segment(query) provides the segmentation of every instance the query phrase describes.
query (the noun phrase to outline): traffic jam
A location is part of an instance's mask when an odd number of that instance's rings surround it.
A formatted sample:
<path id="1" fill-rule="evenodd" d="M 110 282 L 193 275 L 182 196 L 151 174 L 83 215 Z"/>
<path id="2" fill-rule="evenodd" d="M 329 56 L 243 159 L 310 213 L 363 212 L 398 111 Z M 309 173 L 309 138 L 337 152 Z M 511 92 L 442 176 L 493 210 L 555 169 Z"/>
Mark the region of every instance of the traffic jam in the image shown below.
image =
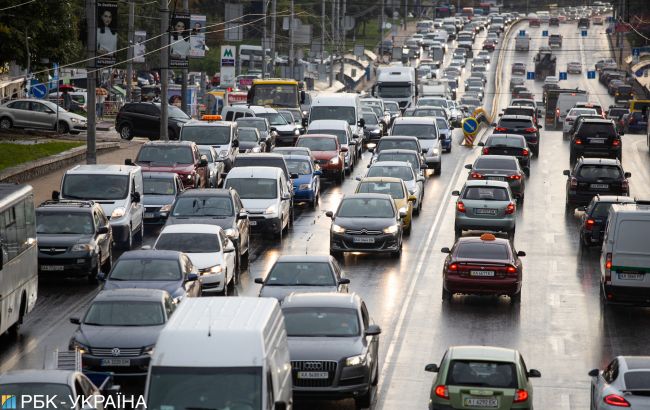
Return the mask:
<path id="1" fill-rule="evenodd" d="M 37 408 L 34 404 L 5 407 L 5 395 L 58 394 L 70 398 L 68 408 L 103 409 L 107 405 L 78 406 L 77 395 L 105 399 L 126 393 L 142 398 L 118 407 L 166 410 L 375 409 L 650 409 L 650 179 L 647 99 L 634 91 L 630 75 L 614 61 L 602 24 L 613 14 L 611 5 L 593 1 L 590 6 L 566 7 L 526 14 L 467 7 L 447 16 L 420 18 L 407 38 L 393 40 L 390 63 L 377 65 L 376 81 L 361 92 L 307 92 L 301 82 L 286 78 L 253 79 L 246 96 L 224 104 L 219 113 L 190 118 L 181 112 L 167 142 L 138 124 L 140 107 L 159 103 L 126 103 L 114 120 L 120 139 L 141 142 L 137 155 L 120 162 L 73 166 L 65 170 L 49 201 L 34 203 L 35 186 L 0 184 L 1 275 L 16 277 L 1 291 L 15 295 L 0 319 L 3 408 Z M 16 265 L 32 266 L 25 254 L 33 256 L 36 278 L 17 275 Z"/>

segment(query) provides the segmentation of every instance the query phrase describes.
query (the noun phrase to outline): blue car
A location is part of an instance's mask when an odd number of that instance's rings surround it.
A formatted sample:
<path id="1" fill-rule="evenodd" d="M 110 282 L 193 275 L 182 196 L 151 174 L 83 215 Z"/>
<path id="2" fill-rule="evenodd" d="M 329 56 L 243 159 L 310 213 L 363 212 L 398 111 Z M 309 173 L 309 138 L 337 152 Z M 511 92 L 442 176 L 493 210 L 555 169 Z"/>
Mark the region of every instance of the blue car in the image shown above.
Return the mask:
<path id="1" fill-rule="evenodd" d="M 309 202 L 312 208 L 315 208 L 320 197 L 320 180 L 321 170 L 317 168 L 309 156 L 292 154 L 284 157 L 290 173 L 298 175 L 298 178 L 293 179 L 294 189 L 294 203 L 301 202 Z"/>
<path id="2" fill-rule="evenodd" d="M 442 148 L 447 152 L 451 152 L 452 148 L 452 130 L 454 129 L 445 118 L 441 117 L 436 117 L 436 120 L 438 127 Z"/>
<path id="3" fill-rule="evenodd" d="M 647 130 L 648 122 L 647 118 L 643 116 L 643 112 L 635 111 L 625 115 L 624 116 L 625 132 L 639 133 L 643 133 Z"/>

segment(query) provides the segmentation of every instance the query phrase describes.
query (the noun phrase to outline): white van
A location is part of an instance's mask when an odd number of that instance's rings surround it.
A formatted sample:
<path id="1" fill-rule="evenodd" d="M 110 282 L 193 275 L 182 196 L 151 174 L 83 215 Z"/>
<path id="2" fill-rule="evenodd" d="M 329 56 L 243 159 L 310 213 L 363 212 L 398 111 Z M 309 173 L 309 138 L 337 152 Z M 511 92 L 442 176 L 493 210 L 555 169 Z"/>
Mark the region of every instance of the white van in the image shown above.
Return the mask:
<path id="1" fill-rule="evenodd" d="M 346 120 L 350 126 L 356 140 L 361 141 L 364 137 L 364 128 L 365 122 L 363 115 L 361 100 L 358 94 L 354 93 L 319 93 L 313 97 L 309 115 L 308 124 L 316 120 Z"/>
<path id="2" fill-rule="evenodd" d="M 650 244 L 648 240 L 650 229 L 650 203 L 643 201 L 637 201 L 636 203 L 611 205 L 600 258 L 601 276 L 601 293 L 605 303 L 631 303 L 650 304 Z"/>
<path id="3" fill-rule="evenodd" d="M 199 408 L 224 409 L 271 409 L 278 410 L 291 409 L 293 405 L 291 369 L 286 331 L 283 316 L 276 298 L 238 297 L 223 298 L 188 298 L 181 303 L 159 336 L 150 364 L 145 388 L 146 408 L 150 410 L 159 410 Z"/>
<path id="4" fill-rule="evenodd" d="M 53 199 L 86 200 L 92 200 L 100 204 L 109 221 L 115 243 L 128 250 L 132 249 L 134 238 L 141 242 L 144 236 L 144 207 L 141 202 L 143 194 L 143 183 L 141 167 L 136 165 L 78 165 L 66 171 L 62 179 L 61 190 L 53 192 Z"/>

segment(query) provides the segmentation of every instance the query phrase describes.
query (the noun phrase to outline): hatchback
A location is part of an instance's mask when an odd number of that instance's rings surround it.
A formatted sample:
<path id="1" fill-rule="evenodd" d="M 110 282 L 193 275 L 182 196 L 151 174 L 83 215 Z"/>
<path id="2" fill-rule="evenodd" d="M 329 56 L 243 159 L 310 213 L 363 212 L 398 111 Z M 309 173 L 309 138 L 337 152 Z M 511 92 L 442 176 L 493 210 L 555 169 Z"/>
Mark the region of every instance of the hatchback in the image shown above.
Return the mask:
<path id="1" fill-rule="evenodd" d="M 482 152 L 483 155 L 504 155 L 515 156 L 518 160 L 527 177 L 530 175 L 530 151 L 524 136 L 513 134 L 491 134 L 485 142 L 479 142 L 477 145 L 483 147 Z"/>
<path id="2" fill-rule="evenodd" d="M 523 170 L 522 170 L 516 157 L 503 155 L 483 155 L 475 160 L 473 164 L 466 164 L 465 168 L 470 170 L 468 180 L 485 180 L 504 181 L 508 182 L 511 190 L 516 197 L 519 203 L 523 204 L 524 199 L 525 179 Z"/>
<path id="3" fill-rule="evenodd" d="M 587 205 L 596 194 L 603 194 L 625 196 L 629 196 L 629 183 L 627 179 L 631 177 L 631 173 L 624 171 L 619 160 L 615 159 L 587 158 L 580 158 L 572 169 L 562 172 L 567 176 L 566 189 L 566 205 L 567 211 L 577 205 Z"/>
<path id="4" fill-rule="evenodd" d="M 609 210 L 612 204 L 617 204 L 634 203 L 635 199 L 625 196 L 620 196 L 604 195 L 596 194 L 587 207 L 581 207 L 578 209 L 584 211 L 581 216 L 580 231 L 580 236 L 581 246 L 588 246 L 601 245 L 608 218 Z"/>
<path id="5" fill-rule="evenodd" d="M 453 191 L 452 195 L 457 197 L 454 229 L 457 238 L 462 235 L 463 230 L 478 230 L 485 231 L 506 232 L 510 238 L 514 238 L 516 219 L 515 213 L 516 209 L 515 199 L 511 192 L 507 182 L 497 181 L 467 181 L 461 191 Z"/>

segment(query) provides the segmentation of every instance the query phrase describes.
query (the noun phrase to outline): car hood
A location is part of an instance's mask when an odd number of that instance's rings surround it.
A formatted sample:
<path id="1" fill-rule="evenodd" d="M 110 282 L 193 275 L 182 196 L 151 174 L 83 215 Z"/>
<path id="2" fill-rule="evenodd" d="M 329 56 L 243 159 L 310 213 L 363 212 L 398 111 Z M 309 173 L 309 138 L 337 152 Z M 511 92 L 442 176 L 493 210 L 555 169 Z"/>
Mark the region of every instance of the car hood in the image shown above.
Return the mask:
<path id="1" fill-rule="evenodd" d="M 136 288 L 147 289 L 158 289 L 167 291 L 171 296 L 179 296 L 179 290 L 183 291 L 181 279 L 174 281 L 136 281 L 126 280 L 122 281 L 118 280 L 110 280 L 110 277 L 104 284 L 103 290 Z"/>
<path id="2" fill-rule="evenodd" d="M 39 248 L 56 247 L 67 246 L 71 246 L 75 244 L 87 244 L 91 242 L 93 237 L 92 235 L 68 234 L 37 234 L 37 240 Z"/>
<path id="3" fill-rule="evenodd" d="M 215 150 L 217 154 L 218 155 L 222 150 L 229 151 L 231 147 L 230 143 L 226 144 L 218 145 L 212 145 L 212 146 Z M 241 144 L 241 141 L 240 142 Z"/>
<path id="4" fill-rule="evenodd" d="M 295 124 L 287 124 L 285 125 L 273 126 L 278 132 L 287 133 L 291 132 L 291 133 L 295 132 L 293 131 L 298 128 Z"/>
<path id="5" fill-rule="evenodd" d="M 183 224 L 205 224 L 221 226 L 224 229 L 233 228 L 235 218 L 234 216 L 222 217 L 188 217 L 170 216 L 167 220 L 166 225 Z"/>
<path id="6" fill-rule="evenodd" d="M 138 348 L 152 345 L 156 343 L 158 336 L 164 325 L 154 326 L 93 326 L 81 324 L 75 335 L 75 340 L 92 348 L 112 348 L 116 347 L 123 348 Z"/>
<path id="7" fill-rule="evenodd" d="M 298 187 L 301 184 L 306 184 L 310 183 L 312 179 L 312 174 L 302 175 L 299 174 L 298 178 L 294 179 L 293 180 L 294 187 Z"/>
<path id="8" fill-rule="evenodd" d="M 365 229 L 370 230 L 381 230 L 396 223 L 395 218 L 355 218 L 337 217 L 334 221 L 335 224 L 340 226 L 346 229 L 357 230 Z"/>
<path id="9" fill-rule="evenodd" d="M 365 127 L 366 131 L 370 131 L 377 130 L 380 128 L 378 124 L 367 124 Z"/>
<path id="10" fill-rule="evenodd" d="M 361 354 L 364 350 L 364 341 L 362 337 L 294 337 L 289 336 L 288 341 L 289 349 L 291 360 L 329 360 L 338 362 L 342 359 Z"/>
<path id="11" fill-rule="evenodd" d="M 166 172 L 170 173 L 173 172 L 179 174 L 191 174 L 195 170 L 193 165 L 189 164 L 169 164 L 145 163 L 138 163 L 141 167 L 143 172 Z"/>
<path id="12" fill-rule="evenodd" d="M 257 146 L 258 146 L 258 144 L 257 142 L 247 141 L 240 141 L 239 145 L 239 149 L 251 149 Z"/>
<path id="13" fill-rule="evenodd" d="M 274 205 L 278 202 L 277 198 L 273 198 L 269 199 L 241 199 L 245 209 L 250 212 L 261 211 L 266 210 L 269 206 Z"/>
<path id="14" fill-rule="evenodd" d="M 282 301 L 285 297 L 294 292 L 301 293 L 311 293 L 324 292 L 333 293 L 338 291 L 338 287 L 334 285 L 330 286 L 272 286 L 264 285 L 260 291 L 260 297 L 272 297 Z"/>
<path id="15" fill-rule="evenodd" d="M 187 255 L 190 259 L 193 265 L 198 269 L 203 269 L 217 265 L 223 265 L 223 258 L 221 253 L 214 253 L 187 253 Z"/>
<path id="16" fill-rule="evenodd" d="M 429 149 L 438 147 L 439 142 L 437 138 L 435 139 L 419 139 L 419 143 L 421 147 L 421 148 L 429 150 Z"/>
<path id="17" fill-rule="evenodd" d="M 163 205 L 172 204 L 176 199 L 175 195 L 159 195 L 145 194 L 142 199 L 142 203 L 144 206 L 159 205 Z"/>
<path id="18" fill-rule="evenodd" d="M 336 151 L 312 151 L 312 153 L 317 160 L 329 160 L 334 157 L 338 156 L 338 152 Z"/>

